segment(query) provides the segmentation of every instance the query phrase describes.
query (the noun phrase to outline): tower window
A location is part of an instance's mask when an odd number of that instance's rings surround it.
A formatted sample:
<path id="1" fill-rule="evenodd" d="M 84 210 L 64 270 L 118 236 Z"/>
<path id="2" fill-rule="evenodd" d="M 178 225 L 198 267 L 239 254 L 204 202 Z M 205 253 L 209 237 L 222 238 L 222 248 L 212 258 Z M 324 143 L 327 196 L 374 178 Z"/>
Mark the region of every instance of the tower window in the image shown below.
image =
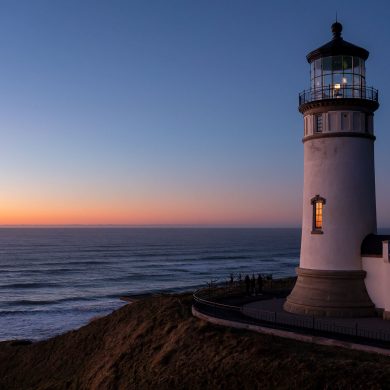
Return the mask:
<path id="1" fill-rule="evenodd" d="M 371 114 L 365 114 L 365 132 L 371 134 L 373 133 L 373 115 Z"/>
<path id="2" fill-rule="evenodd" d="M 345 112 L 342 112 L 341 115 L 341 131 L 350 131 L 349 116 L 349 114 Z"/>
<path id="3" fill-rule="evenodd" d="M 353 119 L 353 123 L 352 130 L 356 132 L 358 132 L 362 131 L 362 115 L 364 115 L 364 116 L 366 115 L 359 112 L 353 112 L 352 119 Z"/>
<path id="4" fill-rule="evenodd" d="M 365 120 L 365 132 L 367 133 L 369 132 L 368 119 L 368 115 L 366 114 L 364 114 Z"/>
<path id="5" fill-rule="evenodd" d="M 319 115 L 315 115 L 316 131 L 317 133 L 321 133 L 323 129 L 323 123 L 322 114 L 317 114 Z"/>
<path id="6" fill-rule="evenodd" d="M 318 195 L 315 196 L 315 197 L 311 199 L 311 203 L 313 207 L 313 219 L 312 230 L 312 234 L 322 234 L 323 232 L 323 206 L 325 205 L 326 201 L 326 200 Z"/>

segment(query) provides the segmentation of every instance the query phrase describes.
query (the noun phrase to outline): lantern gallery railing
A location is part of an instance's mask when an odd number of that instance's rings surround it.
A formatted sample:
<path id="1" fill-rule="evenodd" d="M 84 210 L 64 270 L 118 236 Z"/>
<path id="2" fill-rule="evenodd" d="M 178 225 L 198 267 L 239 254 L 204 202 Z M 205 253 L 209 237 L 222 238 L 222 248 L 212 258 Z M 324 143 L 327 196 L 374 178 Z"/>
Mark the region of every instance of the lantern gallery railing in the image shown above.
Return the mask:
<path id="1" fill-rule="evenodd" d="M 324 87 L 306 90 L 299 94 L 299 105 L 319 100 L 329 99 L 346 98 L 351 98 L 369 100 L 373 101 L 378 102 L 378 90 L 371 87 L 360 87 L 344 86 L 341 84 L 335 84 Z"/>

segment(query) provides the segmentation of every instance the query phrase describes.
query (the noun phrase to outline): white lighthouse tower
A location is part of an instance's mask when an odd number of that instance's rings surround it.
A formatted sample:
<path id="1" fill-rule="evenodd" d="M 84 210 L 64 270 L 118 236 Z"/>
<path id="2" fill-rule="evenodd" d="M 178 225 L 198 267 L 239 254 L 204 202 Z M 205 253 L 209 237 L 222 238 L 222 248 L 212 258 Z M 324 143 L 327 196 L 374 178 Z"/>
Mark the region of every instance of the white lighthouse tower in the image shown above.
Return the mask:
<path id="1" fill-rule="evenodd" d="M 304 179 L 302 233 L 300 265 L 297 269 L 298 278 L 295 286 L 284 305 L 285 310 L 293 313 L 340 317 L 370 316 L 375 314 L 375 307 L 367 291 L 365 283 L 366 272 L 363 268 L 361 248 L 363 240 L 369 235 L 376 235 L 376 207 L 375 192 L 373 115 L 379 106 L 377 90 L 366 86 L 365 62 L 369 55 L 368 51 L 344 40 L 341 35 L 343 26 L 337 22 L 332 25 L 333 40 L 308 54 L 307 59 L 310 64 L 311 88 L 299 95 L 299 110 L 304 116 Z"/>

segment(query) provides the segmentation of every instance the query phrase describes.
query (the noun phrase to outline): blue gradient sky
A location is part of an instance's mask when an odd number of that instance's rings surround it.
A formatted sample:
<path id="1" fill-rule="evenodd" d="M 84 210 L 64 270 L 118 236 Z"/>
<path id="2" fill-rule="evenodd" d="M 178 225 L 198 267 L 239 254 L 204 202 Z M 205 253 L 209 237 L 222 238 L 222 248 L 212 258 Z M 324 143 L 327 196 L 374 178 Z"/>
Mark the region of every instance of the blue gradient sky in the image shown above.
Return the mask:
<path id="1" fill-rule="evenodd" d="M 390 152 L 389 117 L 390 3 L 386 1 L 330 1 L 314 3 L 310 1 L 214 1 L 210 0 L 124 1 L 57 1 L 0 1 L 0 97 L 1 165 L 0 224 L 58 224 L 67 223 L 104 224 L 186 224 L 268 226 L 300 226 L 303 173 L 302 118 L 297 110 L 298 93 L 309 86 L 309 68 L 304 55 L 331 39 L 330 27 L 337 11 L 344 28 L 344 38 L 368 49 L 371 54 L 367 64 L 367 84 L 379 88 L 381 107 L 376 115 L 376 164 L 378 221 L 381 226 L 390 226 Z"/>

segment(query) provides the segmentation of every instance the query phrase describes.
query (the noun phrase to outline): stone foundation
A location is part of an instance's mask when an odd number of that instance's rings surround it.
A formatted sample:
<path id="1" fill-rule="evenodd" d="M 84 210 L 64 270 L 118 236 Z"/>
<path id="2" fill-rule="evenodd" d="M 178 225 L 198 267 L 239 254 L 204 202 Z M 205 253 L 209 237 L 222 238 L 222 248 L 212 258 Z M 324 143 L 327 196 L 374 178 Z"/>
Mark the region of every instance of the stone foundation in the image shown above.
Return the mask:
<path id="1" fill-rule="evenodd" d="M 294 288 L 284 304 L 284 310 L 291 313 L 330 317 L 367 317 L 376 316 L 376 310 L 367 292 L 364 281 L 366 272 L 361 270 L 353 271 L 339 271 L 317 270 L 297 268 L 297 273 L 298 277 Z"/>
<path id="2" fill-rule="evenodd" d="M 388 311 L 383 311 L 383 315 L 382 316 L 384 320 L 390 320 L 390 312 Z"/>

